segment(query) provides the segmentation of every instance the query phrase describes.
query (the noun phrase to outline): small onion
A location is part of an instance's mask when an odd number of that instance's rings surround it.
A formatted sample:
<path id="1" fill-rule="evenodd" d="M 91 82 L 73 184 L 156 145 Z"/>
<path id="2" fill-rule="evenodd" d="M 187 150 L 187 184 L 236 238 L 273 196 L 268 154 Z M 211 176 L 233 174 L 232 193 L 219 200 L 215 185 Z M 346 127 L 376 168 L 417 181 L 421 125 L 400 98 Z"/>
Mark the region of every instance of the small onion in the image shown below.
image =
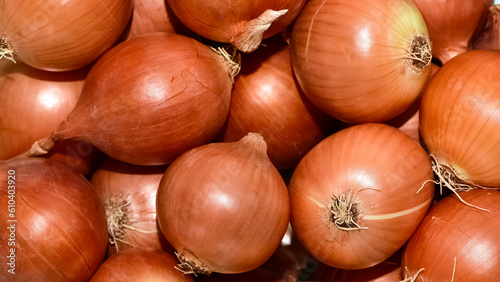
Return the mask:
<path id="1" fill-rule="evenodd" d="M 111 47 L 120 36 L 126 26 L 131 14 L 133 4 L 133 0 L 67 0 L 63 1 L 47 0 L 18 0 L 14 1 L 2 1 L 0 8 L 0 58 L 4 57 L 14 60 L 14 56 L 32 67 L 48 70 L 57 71 L 73 70 L 86 66 L 95 60 Z"/>
<path id="2" fill-rule="evenodd" d="M 155 249 L 140 249 L 134 248 L 117 253 L 104 262 L 89 282 L 105 282 L 150 281 L 186 282 L 195 281 L 190 277 L 183 274 L 175 269 L 176 261 L 174 256 L 163 251 Z"/>
<path id="3" fill-rule="evenodd" d="M 171 247 L 162 234 L 156 219 L 156 196 L 159 184 L 167 166 L 138 166 L 121 162 L 108 157 L 102 161 L 93 174 L 90 181 L 94 186 L 104 205 L 108 222 L 109 243 L 108 248 L 108 256 L 112 255 L 117 252 L 131 248 L 147 248 L 162 249 L 170 252 Z"/>
<path id="4" fill-rule="evenodd" d="M 480 34 L 473 44 L 473 49 L 485 49 L 500 50 L 500 4 L 489 6 L 488 17 L 488 23 L 484 30 Z"/>
<path id="5" fill-rule="evenodd" d="M 472 191 L 458 193 L 466 202 L 488 209 L 484 211 L 464 206 L 456 195 L 450 195 L 442 200 L 430 210 L 415 233 L 408 242 L 403 254 L 402 263 L 403 277 L 414 279 L 410 281 L 496 281 L 500 275 L 500 220 L 500 191 L 478 189 Z"/>
<path id="6" fill-rule="evenodd" d="M 430 74 L 431 52 L 426 26 L 424 21 L 415 5 L 407 0 L 344 1 L 340 0 L 325 1 L 321 0 L 310 0 L 306 5 L 294 24 L 291 39 L 291 54 L 293 70 L 301 87 L 309 99 L 318 107 L 335 118 L 350 123 L 383 122 L 395 117 L 410 107 L 424 86 Z"/>
<path id="7" fill-rule="evenodd" d="M 170 165 L 163 177 L 157 195 L 157 216 L 162 232 L 177 252 L 180 263 L 178 267 L 186 273 L 205 274 L 216 272 L 229 274 L 246 272 L 258 267 L 270 258 L 279 246 L 288 226 L 289 220 L 289 203 L 286 186 L 280 174 L 270 161 L 266 153 L 266 144 L 261 135 L 253 132 L 236 142 L 213 143 L 195 148 L 183 154 Z"/>
<path id="8" fill-rule="evenodd" d="M 320 142 L 302 159 L 293 174 L 289 187 L 291 206 L 291 225 L 298 238 L 311 255 L 323 263 L 338 268 L 355 270 L 373 266 L 387 259 L 401 248 L 415 230 L 429 208 L 434 194 L 433 175 L 429 158 L 427 154 L 420 145 L 398 129 L 384 124 L 363 124 L 353 126 L 335 133 Z"/>
<path id="9" fill-rule="evenodd" d="M 0 213 L 3 224 L 7 224 L 11 229 L 3 227 L 0 235 L 4 243 L 0 247 L 0 251 L 3 256 L 14 254 L 8 261 L 9 264 L 3 263 L 1 276 L 3 281 L 88 281 L 102 263 L 106 250 L 107 238 L 105 213 L 101 202 L 88 180 L 68 167 L 57 162 L 41 158 L 32 158 L 20 160 L 0 162 L 0 197 L 5 206 Z M 15 274 L 7 273 L 7 268 L 14 269 Z"/>

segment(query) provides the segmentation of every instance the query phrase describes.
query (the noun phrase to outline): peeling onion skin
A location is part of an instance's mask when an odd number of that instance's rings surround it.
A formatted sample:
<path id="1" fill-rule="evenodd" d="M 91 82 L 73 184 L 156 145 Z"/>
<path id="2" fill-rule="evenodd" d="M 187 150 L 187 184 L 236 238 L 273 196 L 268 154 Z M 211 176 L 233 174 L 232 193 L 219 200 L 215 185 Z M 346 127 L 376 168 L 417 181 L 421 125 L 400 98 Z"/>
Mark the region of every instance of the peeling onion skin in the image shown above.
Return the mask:
<path id="1" fill-rule="evenodd" d="M 223 57 L 217 54 L 208 47 L 191 38 L 182 35 L 162 33 L 151 33 L 134 38 L 121 43 L 106 53 L 91 69 L 83 87 L 80 99 L 72 113 L 56 129 L 53 134 L 54 140 L 69 139 L 81 140 L 92 144 L 109 156 L 124 162 L 140 165 L 159 165 L 168 164 L 185 151 L 211 141 L 222 127 L 228 114 L 233 80 L 229 77 Z"/>
<path id="2" fill-rule="evenodd" d="M 64 71 L 77 69 L 85 66 L 93 62 L 113 45 L 123 32 L 131 15 L 133 0 L 90 0 L 85 1 L 73 0 L 60 1 L 56 0 L 20 0 L 16 1 L 2 1 L 0 11 L 0 32 L 18 59 L 33 67 L 51 71 Z"/>
<path id="3" fill-rule="evenodd" d="M 267 261 L 278 248 L 287 229 L 289 221 L 289 201 L 286 186 L 280 174 L 267 157 L 265 141 L 252 132 L 238 142 L 212 143 L 195 148 L 185 153 L 173 162 L 166 171 L 159 186 L 157 197 L 157 216 L 162 232 L 177 252 L 207 271 L 200 273 L 215 272 L 229 274 L 243 273 L 255 269 Z"/>
<path id="4" fill-rule="evenodd" d="M 161 250 L 149 249 L 129 249 L 115 255 L 106 260 L 89 282 L 114 282 L 137 281 L 158 281 L 181 282 L 187 282 L 194 281 L 191 277 L 182 273 L 174 268 L 177 262 L 174 256 Z"/>
<path id="5" fill-rule="evenodd" d="M 427 211 L 434 195 L 434 177 L 427 154 L 420 145 L 398 129 L 384 124 L 373 124 L 369 123 L 350 127 L 333 134 L 314 147 L 301 161 L 293 173 L 289 188 L 291 207 L 291 224 L 299 240 L 314 258 L 325 264 L 338 268 L 354 270 L 371 267 L 387 259 L 402 247 L 417 227 Z M 353 213 L 357 224 L 364 229 L 356 230 L 341 230 L 334 223 L 333 213 L 329 212 L 332 202 L 350 193 L 351 198 L 355 196 Z M 338 224 L 342 227 L 354 227 L 354 224 L 347 225 Z"/>
<path id="6" fill-rule="evenodd" d="M 11 276 L 7 271 L 7 264 L 3 263 L 0 268 L 2 280 L 7 281 L 11 279 L 22 281 L 88 281 L 102 263 L 106 251 L 107 239 L 106 217 L 100 200 L 89 181 L 63 164 L 43 158 L 31 158 L 22 160 L 0 162 L 0 172 L 1 202 L 7 204 L 8 200 L 7 187 L 8 175 L 15 175 L 15 219 L 17 219 L 15 232 L 16 266 L 16 274 Z M 0 245 L 0 251 L 5 254 L 10 254 L 10 248 L 7 244 L 8 230 L 4 229 L 0 232 L 1 238 L 7 243 Z M 9 217 L 7 207 L 0 212 L 1 219 L 6 222 Z M 12 169 L 14 173 L 8 174 Z"/>
<path id="7" fill-rule="evenodd" d="M 430 74 L 430 55 L 428 42 L 424 44 L 427 51 L 420 53 L 426 56 L 421 66 L 417 60 L 409 59 L 409 50 L 413 38 L 420 38 L 423 42 L 428 40 L 428 35 L 424 20 L 413 3 L 407 0 L 347 1 L 336 0 L 332 1 L 312 0 L 307 3 L 294 24 L 291 36 L 291 55 L 293 70 L 301 87 L 308 98 L 318 107 L 335 118 L 351 124 L 374 122 L 383 122 L 395 117 L 410 107 L 424 86 Z"/>
<path id="8" fill-rule="evenodd" d="M 423 96 L 419 112 L 421 136 L 430 154 L 434 155 L 439 163 L 448 165 L 455 169 L 464 180 L 476 185 L 495 187 L 500 187 L 500 51 L 486 50 L 473 50 L 456 56 L 443 66 L 433 77 L 429 83 Z"/>
<path id="9" fill-rule="evenodd" d="M 464 205 L 455 195 L 450 195 L 438 202 L 425 217 L 419 227 L 408 242 L 403 254 L 402 262 L 403 276 L 415 276 L 420 269 L 424 268 L 415 281 L 451 281 L 453 276 L 455 281 L 496 281 L 500 275 L 500 223 L 498 219 L 500 215 L 500 191 L 478 189 L 465 192 L 458 193 L 466 202 L 489 210 L 488 212 Z"/>

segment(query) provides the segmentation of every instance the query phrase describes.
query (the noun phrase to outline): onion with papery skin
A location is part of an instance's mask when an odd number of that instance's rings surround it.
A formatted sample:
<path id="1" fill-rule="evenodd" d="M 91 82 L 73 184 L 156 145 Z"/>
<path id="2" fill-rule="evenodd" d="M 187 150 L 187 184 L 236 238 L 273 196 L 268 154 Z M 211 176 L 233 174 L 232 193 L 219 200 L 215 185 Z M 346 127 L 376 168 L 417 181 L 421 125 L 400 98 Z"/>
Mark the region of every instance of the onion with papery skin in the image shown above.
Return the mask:
<path id="1" fill-rule="evenodd" d="M 47 152 L 49 153 L 39 156 L 57 161 L 66 165 L 85 176 L 89 177 L 99 163 L 104 154 L 92 145 L 86 142 L 67 139 L 55 143 L 54 147 Z"/>
<path id="2" fill-rule="evenodd" d="M 291 68 L 289 48 L 281 38 L 274 37 L 264 42 L 265 46 L 249 54 L 242 55 L 242 68 L 235 82 L 232 94 L 230 111 L 225 125 L 219 135 L 218 141 L 236 141 L 242 138 L 250 132 L 259 132 L 264 138 L 268 146 L 268 155 L 275 166 L 280 170 L 295 166 L 306 153 L 316 144 L 333 132 L 334 124 L 333 119 L 316 108 L 305 96 L 295 80 Z"/>
<path id="3" fill-rule="evenodd" d="M 166 251 L 172 251 L 171 247 L 162 234 L 156 219 L 156 195 L 160 181 L 167 166 L 138 166 L 121 162 L 108 157 L 101 162 L 93 174 L 90 181 L 94 186 L 102 201 L 107 215 L 109 240 L 108 249 L 108 256 L 130 248 L 147 248 L 162 249 Z"/>
<path id="4" fill-rule="evenodd" d="M 230 43 L 239 50 L 245 52 L 251 52 L 258 48 L 262 40 L 280 32 L 293 22 L 305 4 L 307 0 L 280 0 L 228 1 L 214 0 L 201 2 L 194 0 L 168 0 L 169 5 L 177 16 L 185 25 L 196 33 L 211 40 L 221 42 Z"/>
<path id="5" fill-rule="evenodd" d="M 78 69 L 91 63 L 113 46 L 125 28 L 132 12 L 133 0 L 67 0 L 63 1 L 53 0 L 19 0 L 15 1 L 3 0 L 0 4 L 0 56 L 12 60 L 16 58 L 35 68 L 54 71 L 62 71 Z"/>
<path id="6" fill-rule="evenodd" d="M 3 227 L 0 233 L 0 239 L 5 243 L 0 246 L 1 253 L 8 257 L 13 251 L 14 257 L 0 267 L 0 281 L 88 281 L 101 264 L 106 251 L 107 237 L 106 219 L 102 203 L 88 180 L 68 167 L 57 162 L 41 158 L 31 158 L 17 161 L 0 161 L 0 197 L 5 206 L 0 212 L 0 218 L 10 229 Z M 7 271 L 15 267 L 14 274 Z"/>
<path id="7" fill-rule="evenodd" d="M 488 7 L 493 5 L 494 0 L 449 0 L 445 1 L 425 0 L 413 0 L 423 17 L 427 26 L 432 46 L 432 54 L 434 58 L 439 60 L 443 65 L 452 58 L 461 53 L 468 51 L 472 46 L 472 44 L 484 27 L 486 23 Z"/>
<path id="8" fill-rule="evenodd" d="M 456 56 L 443 66 L 433 77 L 427 87 L 422 99 L 419 112 L 421 136 L 429 152 L 433 157 L 434 170 L 438 176 L 439 183 L 455 191 L 466 190 L 479 186 L 500 187 L 500 51 L 484 50 L 473 50 Z"/>
<path id="9" fill-rule="evenodd" d="M 286 186 L 283 179 L 266 155 L 266 144 L 261 135 L 253 132 L 236 142 L 213 143 L 195 148 L 183 154 L 171 164 L 165 173 L 159 187 L 157 195 L 157 216 L 162 232 L 176 251 L 180 262 L 178 268 L 186 273 L 205 274 L 216 272 L 229 274 L 246 272 L 258 267 L 268 260 L 278 247 L 287 229 L 289 221 L 289 203 Z"/>
<path id="10" fill-rule="evenodd" d="M 412 2 L 407 0 L 346 1 L 336 0 L 329 1 L 311 0 L 306 5 L 294 24 L 291 39 L 291 54 L 293 70 L 301 87 L 309 99 L 318 107 L 335 118 L 350 123 L 383 122 L 395 117 L 407 109 L 415 100 L 424 86 L 430 74 L 431 52 L 426 26 L 418 10 Z"/>
<path id="11" fill-rule="evenodd" d="M 481 206 L 489 211 L 484 211 L 471 207 L 464 206 L 460 199 L 455 195 L 451 195 L 438 202 L 427 214 L 419 227 L 408 242 L 402 257 L 402 269 L 403 277 L 413 279 L 407 281 L 496 281 L 500 275 L 500 220 L 500 191 L 478 189 L 472 191 L 459 193 L 462 199 L 476 206 Z"/>
<path id="12" fill-rule="evenodd" d="M 421 146 L 407 135 L 396 128 L 383 124 L 364 124 L 353 126 L 335 133 L 320 142 L 302 159 L 293 174 L 289 187 L 291 206 L 291 225 L 298 238 L 311 255 L 323 263 L 337 268 L 348 269 L 360 269 L 373 266 L 387 259 L 403 246 L 415 230 L 429 208 L 434 195 L 433 175 L 429 158 Z"/>
<path id="13" fill-rule="evenodd" d="M 101 282 L 148 281 L 170 281 L 168 282 L 194 281 L 191 277 L 183 274 L 174 268 L 177 262 L 174 256 L 161 250 L 153 249 L 142 249 L 134 248 L 117 253 L 104 262 L 89 282 Z"/>
<path id="14" fill-rule="evenodd" d="M 480 34 L 476 40 L 473 45 L 473 49 L 485 49 L 500 50 L 500 4 L 489 6 L 488 15 L 488 23 L 484 30 Z"/>

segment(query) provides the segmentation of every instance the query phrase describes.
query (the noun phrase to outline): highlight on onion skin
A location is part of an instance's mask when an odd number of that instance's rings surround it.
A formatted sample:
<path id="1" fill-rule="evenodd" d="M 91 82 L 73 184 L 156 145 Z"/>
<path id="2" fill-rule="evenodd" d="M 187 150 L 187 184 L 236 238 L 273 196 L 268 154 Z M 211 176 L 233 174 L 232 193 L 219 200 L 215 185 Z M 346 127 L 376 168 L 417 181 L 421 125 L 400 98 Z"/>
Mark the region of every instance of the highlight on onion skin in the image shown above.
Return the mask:
<path id="1" fill-rule="evenodd" d="M 434 177 L 428 156 L 421 146 L 404 133 L 390 125 L 372 123 L 353 126 L 334 133 L 315 146 L 301 161 L 294 172 L 289 187 L 289 193 L 291 204 L 291 225 L 301 243 L 319 261 L 333 267 L 353 270 L 371 267 L 385 260 L 401 248 L 415 230 L 430 206 L 434 195 Z"/>
<path id="2" fill-rule="evenodd" d="M 283 179 L 266 154 L 266 143 L 259 134 L 251 133 L 236 142 L 224 142 L 207 144 L 193 149 L 183 154 L 170 165 L 163 177 L 157 193 L 157 216 L 162 232 L 176 251 L 180 262 L 178 266 L 183 272 L 198 275 L 208 275 L 213 272 L 229 274 L 243 273 L 257 268 L 269 259 L 279 246 L 288 226 L 290 209 L 286 186 Z"/>
<path id="3" fill-rule="evenodd" d="M 0 216 L 5 223 L 9 219 L 15 219 L 15 230 L 6 228 L 1 231 L 0 235 L 5 244 L 1 244 L 0 251 L 7 256 L 15 249 L 15 261 L 13 265 L 16 273 L 8 278 L 23 281 L 88 281 L 101 264 L 106 251 L 107 233 L 105 213 L 100 200 L 89 181 L 63 164 L 43 158 L 30 158 L 25 160 L 7 161 L 0 161 L 0 193 L 1 202 L 5 204 L 5 209 L 0 210 Z M 4 278 L 11 274 L 6 271 L 13 266 L 3 263 L 0 269 Z M 8 238 L 12 238 L 12 232 L 15 236 L 15 245 L 8 245 Z M 14 209 L 7 209 L 7 202 Z"/>
<path id="4" fill-rule="evenodd" d="M 161 250 L 153 249 L 149 249 L 133 248 L 117 253 L 105 261 L 90 280 L 91 282 L 136 281 L 160 281 L 185 282 L 194 281 L 190 276 L 180 273 L 175 267 L 177 262 L 174 256 Z"/>
<path id="5" fill-rule="evenodd" d="M 444 186 L 457 191 L 466 190 L 480 186 L 493 187 L 500 187 L 500 125 L 500 51 L 486 50 L 473 50 L 456 56 L 443 66 L 434 76 L 429 83 L 423 96 L 419 112 L 420 128 L 422 138 L 434 160 L 434 169 L 440 177 L 436 179 Z"/>
<path id="6" fill-rule="evenodd" d="M 0 54 L 5 54 L 4 59 L 19 60 L 33 67 L 51 71 L 64 71 L 77 69 L 88 65 L 97 59 L 105 52 L 112 47 L 125 28 L 132 12 L 133 0 L 91 0 L 87 1 L 71 0 L 62 1 L 48 0 L 19 0 L 17 1 L 3 1 L 0 10 Z"/>
<path id="7" fill-rule="evenodd" d="M 484 30 L 480 34 L 473 44 L 473 49 L 478 50 L 490 49 L 493 50 L 500 50 L 500 4 L 495 4 L 497 5 L 490 6 L 488 10 L 488 22 Z"/>
<path id="8" fill-rule="evenodd" d="M 417 8 L 411 1 L 399 0 L 356 1 L 352 2 L 337 0 L 333 1 L 313 0 L 307 3 L 294 24 L 291 36 L 291 55 L 293 70 L 301 87 L 308 98 L 319 108 L 336 119 L 354 124 L 386 121 L 402 113 L 415 101 L 430 75 L 431 53 L 430 44 L 425 23 Z"/>
<path id="9" fill-rule="evenodd" d="M 460 199 L 455 195 L 448 196 L 440 201 L 427 214 L 419 227 L 408 242 L 403 254 L 402 263 L 402 269 L 403 277 L 415 277 L 414 281 L 494 281 L 498 279 L 500 272 L 499 256 L 500 252 L 500 222 L 498 218 L 500 214 L 500 191 L 478 189 L 467 192 L 459 192 L 460 198 L 473 205 L 481 207 L 489 211 L 479 210 L 473 207 L 464 206 Z"/>

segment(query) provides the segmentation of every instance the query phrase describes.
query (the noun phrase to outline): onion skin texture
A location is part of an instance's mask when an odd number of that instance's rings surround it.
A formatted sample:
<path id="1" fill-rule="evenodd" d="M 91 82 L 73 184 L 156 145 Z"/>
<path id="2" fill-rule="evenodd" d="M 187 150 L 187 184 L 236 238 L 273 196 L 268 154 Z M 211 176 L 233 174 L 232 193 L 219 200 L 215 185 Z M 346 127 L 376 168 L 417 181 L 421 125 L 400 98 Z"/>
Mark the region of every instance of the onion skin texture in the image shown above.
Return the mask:
<path id="1" fill-rule="evenodd" d="M 452 58 L 459 54 L 467 51 L 471 49 L 473 43 L 486 24 L 488 8 L 493 4 L 494 0 L 451 0 L 445 1 L 423 0 L 413 0 L 424 18 L 432 45 L 432 56 L 444 64 Z"/>
<path id="2" fill-rule="evenodd" d="M 194 281 L 191 277 L 182 273 L 174 268 L 177 262 L 174 256 L 161 250 L 153 249 L 139 249 L 135 248 L 126 250 L 115 255 L 105 261 L 90 281 L 92 282 L 133 281 L 159 281 L 184 282 Z"/>
<path id="3" fill-rule="evenodd" d="M 1 34 L 18 59 L 33 67 L 53 71 L 64 71 L 77 69 L 90 64 L 110 48 L 111 48 L 124 30 L 132 12 L 133 0 L 92 0 L 88 1 L 70 0 L 65 1 L 51 0 L 20 0 L 18 1 L 2 1 L 0 12 L 0 26 Z"/>
<path id="4" fill-rule="evenodd" d="M 2 202 L 7 205 L 9 189 L 15 191 L 15 246 L 8 246 L 7 242 L 10 237 L 10 231 L 4 228 L 0 233 L 1 238 L 5 243 L 0 247 L 0 251 L 4 254 L 10 254 L 10 248 L 15 248 L 16 259 L 15 264 L 16 273 L 12 275 L 6 271 L 11 268 L 6 263 L 2 264 L 0 277 L 1 281 L 88 281 L 101 264 L 106 251 L 107 237 L 106 219 L 102 204 L 89 181 L 80 174 L 76 173 L 68 167 L 57 162 L 41 158 L 31 158 L 22 160 L 0 162 L 0 182 Z M 1 210 L 1 217 L 4 223 L 11 218 L 7 208 Z M 14 179 L 15 184 L 7 182 Z M 15 185 L 15 189 L 7 188 Z"/>
<path id="5" fill-rule="evenodd" d="M 104 205 L 105 209 L 108 214 L 108 219 L 115 218 L 123 220 L 125 224 L 131 228 L 118 224 L 120 229 L 126 233 L 124 238 L 119 237 L 115 244 L 108 243 L 108 257 L 118 252 L 131 248 L 139 248 L 158 249 L 170 252 L 174 251 L 164 237 L 158 225 L 156 218 L 156 197 L 158 186 L 167 166 L 139 166 L 121 162 L 106 156 L 102 161 L 93 174 L 90 180 Z M 126 219 L 117 215 L 116 212 L 124 212 L 127 214 Z M 121 209 L 117 207 L 122 205 L 127 205 Z M 109 234 L 111 241 L 113 235 Z"/>
<path id="6" fill-rule="evenodd" d="M 157 216 L 163 234 L 177 252 L 198 266 L 204 268 L 203 274 L 214 272 L 229 274 L 242 273 L 255 269 L 268 260 L 279 246 L 288 226 L 290 209 L 286 186 L 280 174 L 272 164 L 266 154 L 266 143 L 253 132 L 237 142 L 212 143 L 195 148 L 185 153 L 173 162 L 164 174 L 157 193 Z"/>
<path id="7" fill-rule="evenodd" d="M 474 43 L 473 49 L 480 50 L 488 49 L 495 50 L 500 50 L 500 4 L 489 6 L 488 15 L 488 23 L 484 30 L 480 34 Z"/>
<path id="8" fill-rule="evenodd" d="M 433 174 L 428 156 L 420 145 L 398 129 L 384 124 L 365 124 L 349 127 L 331 135 L 314 147 L 301 161 L 294 172 L 289 187 L 291 206 L 291 225 L 300 241 L 310 254 L 321 262 L 333 267 L 351 270 L 371 267 L 387 259 L 403 246 L 417 227 L 427 211 L 434 195 Z M 344 230 L 337 227 L 354 227 L 354 224 L 335 224 L 334 216 L 343 218 L 339 212 L 333 212 L 332 203 L 338 204 L 343 195 L 351 198 L 351 212 L 354 216 L 354 220 L 360 227 L 368 229 Z"/>
<path id="9" fill-rule="evenodd" d="M 500 214 L 499 204 L 500 200 L 500 191 L 476 189 L 466 192 L 459 192 L 460 197 L 466 202 L 489 210 L 488 212 L 464 205 L 455 195 L 450 195 L 442 200 L 430 210 L 408 243 L 403 253 L 402 268 L 407 270 L 405 274 L 409 276 L 415 276 L 420 269 L 424 268 L 415 281 L 451 281 L 451 277 L 455 277 L 453 281 L 496 281 L 500 274 L 500 225 L 498 218 Z"/>
<path id="10" fill-rule="evenodd" d="M 236 141 L 242 138 L 250 132 L 259 132 L 264 138 L 268 146 L 268 156 L 276 167 L 280 170 L 296 166 L 300 160 L 309 150 L 332 132 L 334 127 L 334 120 L 314 106 L 305 95 L 296 82 L 291 68 L 289 48 L 284 41 L 274 37 L 264 42 L 265 46 L 251 53 L 242 55 L 242 68 L 235 82 L 232 94 L 230 111 L 225 125 L 219 135 L 218 140 L 225 141 Z"/>
<path id="11" fill-rule="evenodd" d="M 307 3 L 294 24 L 291 37 L 291 57 L 293 69 L 300 86 L 309 99 L 323 111 L 335 118 L 352 124 L 376 122 L 383 122 L 395 117 L 407 109 L 418 96 L 429 76 L 431 55 L 429 50 L 427 30 L 423 19 L 413 3 L 406 0 L 395 0 L 359 1 L 351 2 L 336 0 L 332 1 L 312 0 Z M 415 46 L 410 42 L 415 38 L 414 42 L 421 40 L 426 49 L 425 53 L 420 51 L 422 62 L 410 58 L 409 50 L 413 50 Z"/>
<path id="12" fill-rule="evenodd" d="M 456 56 L 441 68 L 430 81 L 423 96 L 420 108 L 420 129 L 422 138 L 430 154 L 434 155 L 438 163 L 450 166 L 466 181 L 475 185 L 494 187 L 500 187 L 500 133 L 500 51 L 484 50 L 473 50 Z"/>
<path id="13" fill-rule="evenodd" d="M 168 164 L 185 151 L 211 141 L 222 127 L 228 114 L 232 84 L 222 57 L 194 39 L 177 34 L 153 33 L 134 38 L 121 43 L 106 53 L 91 69 L 83 87 L 80 99 L 72 113 L 56 129 L 53 133 L 54 140 L 69 139 L 81 140 L 92 144 L 109 156 L 124 162 L 140 165 L 159 165 Z"/>
<path id="14" fill-rule="evenodd" d="M 63 140 L 56 143 L 53 148 L 48 151 L 47 154 L 39 156 L 46 158 L 62 163 L 66 165 L 85 176 L 90 177 L 92 173 L 96 168 L 104 154 L 92 145 L 86 142 L 67 139 L 68 140 Z"/>

